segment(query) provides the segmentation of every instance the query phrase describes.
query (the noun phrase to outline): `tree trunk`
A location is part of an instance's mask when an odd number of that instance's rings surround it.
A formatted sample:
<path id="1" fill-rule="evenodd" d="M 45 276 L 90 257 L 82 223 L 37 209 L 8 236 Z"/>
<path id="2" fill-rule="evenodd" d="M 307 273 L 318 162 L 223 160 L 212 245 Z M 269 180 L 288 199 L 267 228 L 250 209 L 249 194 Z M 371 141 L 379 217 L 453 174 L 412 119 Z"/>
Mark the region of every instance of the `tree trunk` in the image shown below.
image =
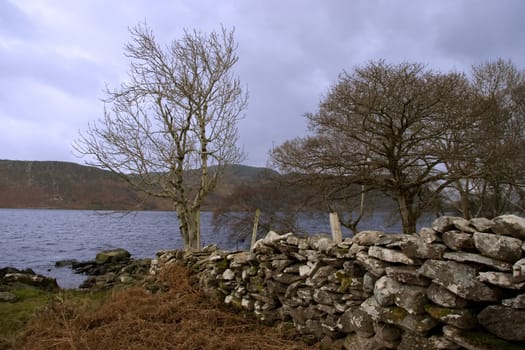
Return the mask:
<path id="1" fill-rule="evenodd" d="M 177 214 L 179 222 L 179 227 L 184 244 L 184 249 L 196 250 L 200 250 L 201 246 L 200 237 L 200 212 L 199 208 L 195 209 L 188 209 L 181 205 L 177 205 Z"/>
<path id="2" fill-rule="evenodd" d="M 417 216 L 414 211 L 413 204 L 412 206 L 413 200 L 405 195 L 400 194 L 397 199 L 398 204 L 401 218 L 402 228 L 404 234 L 412 234 L 416 233 L 416 226 Z"/>

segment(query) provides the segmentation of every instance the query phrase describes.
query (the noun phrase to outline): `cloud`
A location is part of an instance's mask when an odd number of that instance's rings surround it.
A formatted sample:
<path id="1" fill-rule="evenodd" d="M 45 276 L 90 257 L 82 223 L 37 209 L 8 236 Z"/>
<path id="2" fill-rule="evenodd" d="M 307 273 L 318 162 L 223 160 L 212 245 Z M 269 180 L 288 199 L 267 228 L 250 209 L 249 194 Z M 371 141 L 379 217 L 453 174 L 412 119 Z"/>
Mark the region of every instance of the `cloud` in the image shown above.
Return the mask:
<path id="1" fill-rule="evenodd" d="M 242 144 L 249 155 L 247 164 L 264 166 L 270 148 L 292 138 L 304 135 L 307 131 L 304 113 L 315 111 L 319 102 L 341 72 L 380 58 L 391 62 L 408 61 L 422 62 L 432 68 L 444 71 L 453 69 L 468 70 L 471 64 L 498 57 L 511 58 L 520 68 L 525 66 L 524 23 L 525 3 L 519 0 L 504 0 L 496 2 L 482 2 L 474 0 L 387 1 L 383 0 L 329 1 L 297 0 L 282 1 L 272 0 L 241 1 L 181 0 L 174 1 L 118 0 L 111 1 L 99 0 L 80 1 L 60 0 L 21 0 L 0 2 L 0 120 L 1 124 L 0 158 L 78 160 L 71 156 L 71 145 L 79 129 L 85 129 L 88 122 L 99 118 L 102 113 L 101 97 L 104 84 L 114 87 L 127 78 L 128 61 L 123 55 L 123 46 L 129 39 L 128 28 L 144 20 L 150 25 L 159 41 L 165 43 L 180 37 L 183 29 L 196 29 L 208 32 L 221 26 L 235 27 L 240 59 L 235 69 L 243 84 L 248 87 L 250 98 L 246 118 L 239 123 Z M 37 138 L 26 136 L 38 132 Z"/>

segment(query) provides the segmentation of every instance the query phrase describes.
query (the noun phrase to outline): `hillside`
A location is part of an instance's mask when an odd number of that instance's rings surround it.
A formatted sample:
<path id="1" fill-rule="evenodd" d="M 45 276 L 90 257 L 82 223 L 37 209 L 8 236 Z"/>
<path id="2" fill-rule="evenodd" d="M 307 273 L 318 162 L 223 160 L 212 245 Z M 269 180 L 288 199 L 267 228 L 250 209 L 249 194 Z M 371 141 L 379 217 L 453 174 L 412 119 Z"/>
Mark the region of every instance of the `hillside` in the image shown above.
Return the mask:
<path id="1" fill-rule="evenodd" d="M 73 209 L 94 209 L 125 210 L 138 208 L 156 210 L 172 210 L 170 201 L 156 199 L 145 199 L 144 195 L 132 189 L 117 176 L 108 171 L 93 167 L 81 165 L 75 163 L 51 161 L 22 161 L 0 160 L 0 208 L 50 208 Z M 219 200 L 230 193 L 235 184 L 253 182 L 267 169 L 236 165 L 227 169 L 223 180 L 208 200 L 208 210 L 213 206 L 213 202 Z"/>

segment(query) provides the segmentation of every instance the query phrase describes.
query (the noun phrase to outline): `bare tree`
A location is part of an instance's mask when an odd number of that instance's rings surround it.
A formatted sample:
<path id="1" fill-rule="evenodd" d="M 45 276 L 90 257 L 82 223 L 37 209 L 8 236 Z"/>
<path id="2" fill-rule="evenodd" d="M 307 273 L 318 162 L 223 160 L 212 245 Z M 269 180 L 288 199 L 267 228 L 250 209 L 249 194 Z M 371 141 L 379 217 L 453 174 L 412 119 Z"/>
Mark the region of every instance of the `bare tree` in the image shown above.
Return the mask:
<path id="1" fill-rule="evenodd" d="M 379 61 L 370 63 L 349 73 L 343 73 L 322 102 L 318 112 L 306 115 L 313 135 L 289 141 L 272 150 L 272 160 L 281 171 L 332 175 L 340 177 L 350 183 L 363 185 L 368 190 L 379 190 L 397 202 L 404 233 L 415 233 L 416 222 L 424 210 L 430 210 L 442 190 L 453 180 L 442 166 L 441 152 L 438 147 L 463 111 L 460 102 L 465 94 L 466 78 L 460 73 L 443 74 L 427 70 L 420 64 L 405 63 L 392 65 Z"/>
<path id="2" fill-rule="evenodd" d="M 205 196 L 214 188 L 226 164 L 239 163 L 244 155 L 236 144 L 238 138 L 237 123 L 246 107 L 247 95 L 243 90 L 238 79 L 233 75 L 232 68 L 238 60 L 233 32 L 225 29 L 207 34 L 196 31 L 186 31 L 180 40 L 174 40 L 167 47 L 160 46 L 147 24 L 140 24 L 130 29 L 132 40 L 125 47 L 125 54 L 131 61 L 129 79 L 114 90 L 106 89 L 106 107 L 103 118 L 92 124 L 80 136 L 74 147 L 79 154 L 90 157 L 89 164 L 107 169 L 119 175 L 135 188 L 152 196 L 170 199 L 178 216 L 181 234 L 186 248 L 200 249 L 200 207 Z"/>
<path id="3" fill-rule="evenodd" d="M 477 215 L 492 217 L 510 211 L 523 210 L 518 203 L 525 184 L 525 173 L 524 169 L 525 155 L 525 111 L 522 104 L 525 99 L 525 72 L 518 70 L 512 62 L 500 59 L 485 63 L 472 67 L 471 85 L 473 97 L 471 104 L 475 107 L 462 143 L 463 152 L 467 155 L 460 162 L 462 169 L 468 166 L 476 170 L 469 177 L 461 180 L 462 210 L 464 216 Z"/>

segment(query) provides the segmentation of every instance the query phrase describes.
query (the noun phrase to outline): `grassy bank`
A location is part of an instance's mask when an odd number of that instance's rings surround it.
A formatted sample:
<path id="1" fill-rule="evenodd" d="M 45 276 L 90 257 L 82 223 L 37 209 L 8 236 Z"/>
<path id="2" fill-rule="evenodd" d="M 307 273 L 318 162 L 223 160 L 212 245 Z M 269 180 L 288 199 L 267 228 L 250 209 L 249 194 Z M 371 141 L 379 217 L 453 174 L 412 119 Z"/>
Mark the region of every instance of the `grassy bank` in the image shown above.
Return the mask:
<path id="1" fill-rule="evenodd" d="M 185 268 L 175 266 L 165 270 L 156 282 L 164 286 L 162 292 L 152 293 L 140 286 L 129 287 L 124 289 L 93 293 L 69 291 L 56 293 L 44 292 L 30 289 L 17 291 L 19 299 L 16 303 L 0 303 L 1 333 L 4 348 L 25 349 L 213 349 L 315 349 L 296 339 L 292 329 L 285 327 L 271 327 L 263 326 L 253 319 L 226 309 L 218 303 L 206 297 L 193 284 L 189 273 Z"/>

